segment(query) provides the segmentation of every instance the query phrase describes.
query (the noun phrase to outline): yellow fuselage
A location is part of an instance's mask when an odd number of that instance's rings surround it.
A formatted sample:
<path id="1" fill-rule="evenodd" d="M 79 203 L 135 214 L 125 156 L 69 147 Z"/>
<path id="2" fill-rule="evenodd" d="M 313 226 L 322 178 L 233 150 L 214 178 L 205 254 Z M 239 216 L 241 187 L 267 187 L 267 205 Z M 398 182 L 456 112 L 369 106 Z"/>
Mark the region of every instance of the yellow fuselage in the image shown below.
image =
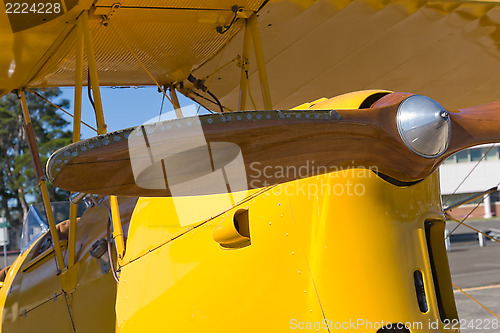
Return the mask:
<path id="1" fill-rule="evenodd" d="M 122 333 L 164 328 L 180 332 L 253 332 L 257 331 L 278 332 L 311 327 L 325 329 L 327 325 L 355 332 L 375 332 L 387 323 L 421 323 L 422 327 L 418 332 L 441 332 L 440 306 L 448 319 L 457 318 L 443 238 L 443 226 L 437 174 L 413 186 L 398 187 L 383 180 L 373 172 L 365 169 L 350 169 L 288 183 L 266 189 L 215 217 L 193 227 L 176 227 L 175 222 L 179 221 L 171 198 L 141 198 L 132 217 L 126 256 L 123 264 L 117 299 L 117 321 Z M 233 215 L 241 210 L 247 210 L 251 241 L 231 248 L 221 245 L 216 230 L 233 224 Z M 415 270 L 422 272 L 429 311 L 424 313 L 419 309 L 414 280 Z M 427 231 L 437 240 L 431 257 L 428 251 L 425 222 L 433 222 L 434 231 Z M 193 210 L 203 210 L 203 198 L 192 198 Z M 431 260 L 438 266 L 434 268 L 439 277 L 434 281 Z M 439 302 L 436 285 L 440 288 Z"/>

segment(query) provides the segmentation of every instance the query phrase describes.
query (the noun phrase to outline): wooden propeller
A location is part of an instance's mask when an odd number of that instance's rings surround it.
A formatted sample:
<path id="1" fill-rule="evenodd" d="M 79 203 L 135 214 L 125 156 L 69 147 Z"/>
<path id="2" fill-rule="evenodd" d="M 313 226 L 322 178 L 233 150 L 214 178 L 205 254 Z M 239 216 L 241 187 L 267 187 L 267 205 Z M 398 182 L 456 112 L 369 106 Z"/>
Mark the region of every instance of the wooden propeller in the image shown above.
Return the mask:
<path id="1" fill-rule="evenodd" d="M 382 98 L 370 108 L 353 110 L 284 110 L 235 112 L 158 122 L 94 137 L 68 146 L 53 153 L 47 165 L 48 178 L 58 187 L 73 191 L 97 194 L 135 196 L 183 196 L 220 193 L 261 187 L 347 168 L 368 168 L 403 182 L 415 182 L 431 174 L 449 156 L 461 150 L 478 144 L 500 141 L 500 102 L 478 107 L 449 112 L 451 127 L 451 137 L 446 152 L 431 158 L 416 154 L 402 139 L 396 119 L 400 105 L 413 93 L 392 93 Z"/>

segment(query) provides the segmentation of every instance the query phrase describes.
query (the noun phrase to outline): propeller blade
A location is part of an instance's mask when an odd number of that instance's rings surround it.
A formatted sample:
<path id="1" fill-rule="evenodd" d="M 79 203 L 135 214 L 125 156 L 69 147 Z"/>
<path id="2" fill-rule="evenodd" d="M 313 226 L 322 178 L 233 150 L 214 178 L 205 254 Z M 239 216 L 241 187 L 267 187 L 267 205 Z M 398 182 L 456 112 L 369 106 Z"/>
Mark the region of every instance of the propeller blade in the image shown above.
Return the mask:
<path id="1" fill-rule="evenodd" d="M 413 93 L 393 93 L 381 98 L 372 108 L 351 110 L 283 110 L 235 112 L 178 119 L 144 125 L 95 137 L 68 146 L 55 152 L 48 161 L 47 168 L 48 177 L 58 187 L 73 191 L 106 195 L 145 196 L 186 196 L 234 192 L 257 188 L 349 168 L 365 168 L 404 182 L 414 182 L 424 178 L 436 170 L 442 161 L 453 153 L 479 141 L 494 139 L 494 134 L 487 137 L 479 129 L 484 111 L 464 110 L 450 114 L 453 127 L 451 142 L 445 153 L 433 159 L 417 154 L 405 143 L 398 129 L 397 116 L 400 105 Z M 493 134 L 495 125 L 490 125 Z"/>
<path id="2" fill-rule="evenodd" d="M 449 148 L 448 155 L 451 155 L 463 149 L 482 144 L 500 142 L 500 101 L 474 107 L 462 109 L 455 111 L 450 111 L 450 115 L 452 122 L 453 133 Z"/>

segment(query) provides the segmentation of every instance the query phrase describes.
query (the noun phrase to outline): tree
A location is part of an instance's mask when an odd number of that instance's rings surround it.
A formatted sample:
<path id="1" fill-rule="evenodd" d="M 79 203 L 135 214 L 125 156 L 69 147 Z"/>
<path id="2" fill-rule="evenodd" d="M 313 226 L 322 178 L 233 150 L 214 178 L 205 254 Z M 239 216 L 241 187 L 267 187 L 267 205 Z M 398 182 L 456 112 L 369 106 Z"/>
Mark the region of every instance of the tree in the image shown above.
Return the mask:
<path id="1" fill-rule="evenodd" d="M 42 202 L 40 193 L 36 184 L 35 175 L 23 127 L 22 113 L 17 96 L 12 93 L 0 99 L 0 206 L 3 213 L 13 228 L 20 228 L 30 205 Z M 69 124 L 59 113 L 56 108 L 33 94 L 27 93 L 26 97 L 37 142 L 43 165 L 45 165 L 48 158 L 54 151 L 72 142 L 72 133 L 67 129 Z M 67 200 L 68 192 L 58 189 L 48 182 L 49 194 L 52 200 Z M 61 94 L 61 90 L 57 88 L 51 88 L 44 91 L 36 91 L 46 98 L 53 101 Z M 69 100 L 60 100 L 56 104 L 62 107 L 69 107 Z"/>

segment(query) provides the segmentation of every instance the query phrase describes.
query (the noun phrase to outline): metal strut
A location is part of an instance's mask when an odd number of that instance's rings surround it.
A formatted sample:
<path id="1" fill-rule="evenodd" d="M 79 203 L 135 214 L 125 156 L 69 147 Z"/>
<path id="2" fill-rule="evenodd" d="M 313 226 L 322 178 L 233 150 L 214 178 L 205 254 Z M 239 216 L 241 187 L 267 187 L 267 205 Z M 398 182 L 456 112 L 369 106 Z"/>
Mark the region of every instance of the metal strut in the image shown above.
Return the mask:
<path id="1" fill-rule="evenodd" d="M 81 129 L 81 113 L 82 99 L 83 77 L 83 51 L 84 53 L 83 36 L 82 23 L 79 19 L 76 26 L 77 31 L 76 50 L 75 79 L 74 106 L 73 133 L 73 143 L 80 141 Z M 67 266 L 69 270 L 75 264 L 75 260 L 77 223 L 77 205 L 73 203 L 70 203 L 70 216 L 69 223 L 68 246 L 68 262 Z"/>
<path id="2" fill-rule="evenodd" d="M 49 228 L 53 243 L 53 247 L 56 259 L 58 275 L 65 266 L 56 226 L 54 217 L 46 184 L 46 180 L 36 142 L 36 138 L 34 132 L 24 91 L 22 89 L 19 93 L 19 101 L 22 109 L 24 126 L 25 132 L 28 140 L 28 144 L 31 155 L 32 162 L 35 170 L 36 180 L 42 196 L 43 202 L 47 217 Z"/>
<path id="3" fill-rule="evenodd" d="M 259 76 L 263 99 L 265 109 L 272 110 L 272 106 L 271 97 L 268 79 L 266 70 L 265 66 L 265 62 L 263 54 L 263 49 L 261 41 L 259 28 L 256 14 L 252 14 L 247 20 L 248 26 L 251 31 L 255 54 L 258 72 Z"/>
<path id="4" fill-rule="evenodd" d="M 79 24 L 83 30 L 84 44 L 87 57 L 89 74 L 91 79 L 92 91 L 94 99 L 96 115 L 96 120 L 98 128 L 98 134 L 105 134 L 107 130 L 107 127 L 104 121 L 102 102 L 100 94 L 96 60 L 92 42 L 89 24 L 89 18 L 88 11 L 83 11 Z M 125 249 L 124 241 L 120 216 L 118 201 L 116 196 L 109 196 L 113 223 L 113 235 L 115 239 L 116 250 L 119 258 L 122 259 L 124 255 Z M 79 97 L 81 100 L 81 88 Z"/>
<path id="5" fill-rule="evenodd" d="M 249 87 L 249 74 L 248 76 L 250 49 L 253 41 L 256 62 L 262 95 L 264 107 L 267 110 L 272 110 L 272 106 L 271 97 L 268 78 L 266 70 L 262 44 L 260 34 L 257 17 L 254 13 L 249 18 L 245 19 L 244 37 L 242 55 L 238 66 L 241 67 L 240 80 L 239 103 L 238 110 L 241 111 L 246 110 L 247 92 L 251 98 Z"/>

